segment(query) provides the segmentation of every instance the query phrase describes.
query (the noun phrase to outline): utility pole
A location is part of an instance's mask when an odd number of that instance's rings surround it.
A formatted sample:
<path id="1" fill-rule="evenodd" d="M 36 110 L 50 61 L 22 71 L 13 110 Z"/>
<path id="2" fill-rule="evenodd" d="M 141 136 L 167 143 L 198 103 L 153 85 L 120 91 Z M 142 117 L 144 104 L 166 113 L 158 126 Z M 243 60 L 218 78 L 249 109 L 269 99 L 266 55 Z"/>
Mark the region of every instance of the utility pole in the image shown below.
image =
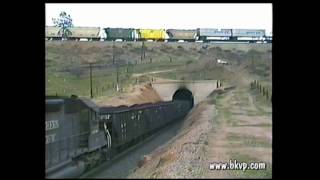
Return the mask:
<path id="1" fill-rule="evenodd" d="M 144 41 L 142 41 L 141 54 L 141 63 L 145 57 L 144 46 Z"/>
<path id="2" fill-rule="evenodd" d="M 113 64 L 115 64 L 115 42 L 113 40 Z"/>
<path id="3" fill-rule="evenodd" d="M 269 64 L 270 68 L 268 69 L 270 69 L 269 76 L 271 84 L 272 82 L 272 54 L 270 53 L 269 60 Z"/>
<path id="4" fill-rule="evenodd" d="M 118 64 L 116 64 L 117 74 L 117 79 L 116 90 L 118 93 L 119 89 L 119 69 Z"/>
<path id="5" fill-rule="evenodd" d="M 92 85 L 92 62 L 89 63 L 90 69 L 90 97 L 93 98 L 93 94 Z"/>

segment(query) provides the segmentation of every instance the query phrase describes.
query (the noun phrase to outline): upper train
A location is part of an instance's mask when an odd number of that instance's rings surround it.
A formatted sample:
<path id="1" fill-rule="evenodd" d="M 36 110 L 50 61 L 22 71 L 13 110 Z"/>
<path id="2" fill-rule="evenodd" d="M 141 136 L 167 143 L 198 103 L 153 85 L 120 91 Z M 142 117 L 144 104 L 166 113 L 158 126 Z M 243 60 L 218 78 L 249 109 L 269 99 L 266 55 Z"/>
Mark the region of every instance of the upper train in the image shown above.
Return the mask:
<path id="1" fill-rule="evenodd" d="M 233 41 L 255 43 L 259 42 L 264 43 L 272 43 L 272 37 L 266 35 L 265 30 L 261 29 L 216 29 L 210 28 L 184 29 L 145 29 L 123 28 L 111 28 L 89 27 L 70 27 L 71 34 L 66 40 L 85 41 L 152 41 L 176 42 L 179 41 L 195 42 L 199 41 L 201 42 L 222 41 Z M 59 28 L 60 27 L 46 26 L 45 31 L 45 36 L 46 40 L 62 40 L 61 35 L 58 34 Z"/>

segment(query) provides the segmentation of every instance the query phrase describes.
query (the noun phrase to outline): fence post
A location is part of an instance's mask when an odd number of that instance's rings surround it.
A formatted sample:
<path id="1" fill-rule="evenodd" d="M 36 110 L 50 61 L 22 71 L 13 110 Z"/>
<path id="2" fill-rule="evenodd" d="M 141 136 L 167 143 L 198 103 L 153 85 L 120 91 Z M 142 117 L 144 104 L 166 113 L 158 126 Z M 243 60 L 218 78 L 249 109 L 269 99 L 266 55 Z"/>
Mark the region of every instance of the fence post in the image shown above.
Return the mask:
<path id="1" fill-rule="evenodd" d="M 259 91 L 261 94 L 261 84 L 259 82 Z"/>

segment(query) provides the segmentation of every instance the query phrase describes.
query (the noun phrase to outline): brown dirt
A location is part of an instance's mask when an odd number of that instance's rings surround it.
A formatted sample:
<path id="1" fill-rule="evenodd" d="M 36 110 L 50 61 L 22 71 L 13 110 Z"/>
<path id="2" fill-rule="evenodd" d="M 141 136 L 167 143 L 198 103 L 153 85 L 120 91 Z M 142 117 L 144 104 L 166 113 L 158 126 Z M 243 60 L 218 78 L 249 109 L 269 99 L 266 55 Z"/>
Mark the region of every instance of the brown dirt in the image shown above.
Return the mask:
<path id="1" fill-rule="evenodd" d="M 97 105 L 100 106 L 118 106 L 123 105 L 130 106 L 135 104 L 154 103 L 161 102 L 162 100 L 158 93 L 149 85 L 136 85 L 132 87 L 131 87 L 128 93 L 125 94 L 125 95 L 108 98 L 102 98 L 98 100 L 96 100 Z"/>

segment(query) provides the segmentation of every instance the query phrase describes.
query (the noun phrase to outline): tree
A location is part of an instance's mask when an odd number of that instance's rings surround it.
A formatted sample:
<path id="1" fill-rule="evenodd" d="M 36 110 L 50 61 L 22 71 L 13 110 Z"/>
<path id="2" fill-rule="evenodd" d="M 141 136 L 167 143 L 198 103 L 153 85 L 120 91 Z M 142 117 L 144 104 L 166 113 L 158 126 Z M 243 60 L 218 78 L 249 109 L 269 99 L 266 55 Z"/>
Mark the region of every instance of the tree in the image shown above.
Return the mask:
<path id="1" fill-rule="evenodd" d="M 53 22 L 54 23 L 56 27 L 60 27 L 59 32 L 58 30 L 58 35 L 61 35 L 62 39 L 66 39 L 68 36 L 72 35 L 72 34 L 69 28 L 73 26 L 72 21 L 72 19 L 69 14 L 68 16 L 66 12 L 62 11 L 59 16 L 59 18 L 52 18 Z"/>

